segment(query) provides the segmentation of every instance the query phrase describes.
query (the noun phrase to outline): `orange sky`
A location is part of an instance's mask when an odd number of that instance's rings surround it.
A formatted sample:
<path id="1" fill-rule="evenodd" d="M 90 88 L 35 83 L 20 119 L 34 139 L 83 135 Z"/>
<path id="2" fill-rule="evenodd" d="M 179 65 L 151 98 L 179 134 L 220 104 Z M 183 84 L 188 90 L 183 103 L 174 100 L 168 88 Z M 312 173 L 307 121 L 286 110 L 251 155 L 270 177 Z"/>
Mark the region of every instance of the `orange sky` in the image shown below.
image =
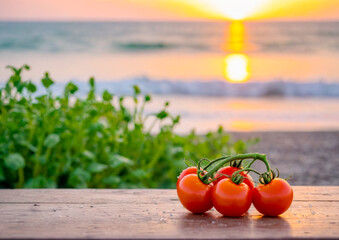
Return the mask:
<path id="1" fill-rule="evenodd" d="M 0 0 L 0 21 L 12 20 L 17 21 L 25 20 L 58 21 L 70 20 L 81 21 L 102 21 L 123 20 L 131 21 L 135 20 L 154 21 L 206 20 L 241 19 L 268 20 L 303 20 L 307 21 L 322 20 L 339 20 L 339 0 Z"/>

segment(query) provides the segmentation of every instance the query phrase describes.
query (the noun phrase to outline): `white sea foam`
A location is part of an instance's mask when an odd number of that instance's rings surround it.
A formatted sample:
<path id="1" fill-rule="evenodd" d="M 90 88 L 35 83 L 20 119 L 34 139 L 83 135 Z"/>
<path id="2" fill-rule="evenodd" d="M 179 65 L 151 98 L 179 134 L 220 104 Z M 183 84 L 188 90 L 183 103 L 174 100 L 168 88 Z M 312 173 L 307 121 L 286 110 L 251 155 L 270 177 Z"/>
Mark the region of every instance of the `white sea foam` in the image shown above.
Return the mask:
<path id="1" fill-rule="evenodd" d="M 98 81 L 96 87 L 99 93 L 106 89 L 112 93 L 118 95 L 133 95 L 133 85 L 138 85 L 144 93 L 149 93 L 163 95 L 180 95 L 203 96 L 236 97 L 339 97 L 339 83 L 332 83 L 323 81 L 305 82 L 301 83 L 290 81 L 275 80 L 262 82 L 230 83 L 223 80 L 203 81 L 184 81 L 162 80 L 152 80 L 145 77 L 118 81 L 106 81 L 108 82 Z M 88 91 L 88 83 L 73 81 L 78 84 L 80 89 L 78 94 L 83 95 Z M 59 83 L 55 86 L 54 93 L 58 94 L 62 92 L 63 85 Z"/>

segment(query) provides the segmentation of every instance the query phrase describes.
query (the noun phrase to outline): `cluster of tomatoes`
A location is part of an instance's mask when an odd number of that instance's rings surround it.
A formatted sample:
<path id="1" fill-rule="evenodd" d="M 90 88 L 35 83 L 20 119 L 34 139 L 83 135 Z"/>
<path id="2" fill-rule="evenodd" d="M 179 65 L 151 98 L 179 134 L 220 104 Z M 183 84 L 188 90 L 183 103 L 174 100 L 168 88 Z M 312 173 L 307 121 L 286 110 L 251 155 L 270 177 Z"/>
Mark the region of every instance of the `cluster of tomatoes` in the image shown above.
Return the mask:
<path id="1" fill-rule="evenodd" d="M 224 216 L 235 217 L 241 216 L 247 212 L 252 203 L 257 210 L 261 213 L 268 216 L 277 216 L 285 212 L 290 206 L 293 200 L 293 190 L 287 181 L 276 176 L 270 169 L 265 155 L 255 154 L 247 154 L 245 155 L 238 155 L 231 158 L 224 158 L 219 164 L 209 171 L 198 166 L 190 167 L 183 170 L 177 180 L 177 193 L 180 201 L 185 208 L 194 213 L 203 213 L 209 210 L 213 207 Z M 251 157 L 255 159 L 251 164 L 258 158 L 266 164 L 268 171 L 262 174 L 248 167 L 234 166 L 230 165 L 225 167 L 225 163 L 234 163 L 234 159 L 240 159 L 240 164 L 245 157 Z M 252 177 L 247 173 L 251 171 L 259 174 L 259 185 L 255 186 Z"/>

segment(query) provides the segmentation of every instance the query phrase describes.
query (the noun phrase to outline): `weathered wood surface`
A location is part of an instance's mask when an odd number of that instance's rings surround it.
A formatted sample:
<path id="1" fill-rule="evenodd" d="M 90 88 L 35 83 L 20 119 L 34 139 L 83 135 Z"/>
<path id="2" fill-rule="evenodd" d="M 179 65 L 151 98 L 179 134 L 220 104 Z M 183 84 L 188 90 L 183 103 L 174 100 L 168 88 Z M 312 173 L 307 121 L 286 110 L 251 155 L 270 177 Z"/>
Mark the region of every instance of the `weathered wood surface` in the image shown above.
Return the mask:
<path id="1" fill-rule="evenodd" d="M 80 190 L 0 190 L 0 239 L 126 239 L 130 238 L 149 239 L 269 239 L 339 239 L 339 187 L 306 187 L 294 186 L 295 197 L 291 208 L 279 218 L 262 217 L 252 206 L 247 215 L 240 218 L 224 218 L 215 209 L 203 215 L 195 215 L 191 214 L 183 208 L 177 198 L 176 190 L 96 190 L 92 189 Z"/>

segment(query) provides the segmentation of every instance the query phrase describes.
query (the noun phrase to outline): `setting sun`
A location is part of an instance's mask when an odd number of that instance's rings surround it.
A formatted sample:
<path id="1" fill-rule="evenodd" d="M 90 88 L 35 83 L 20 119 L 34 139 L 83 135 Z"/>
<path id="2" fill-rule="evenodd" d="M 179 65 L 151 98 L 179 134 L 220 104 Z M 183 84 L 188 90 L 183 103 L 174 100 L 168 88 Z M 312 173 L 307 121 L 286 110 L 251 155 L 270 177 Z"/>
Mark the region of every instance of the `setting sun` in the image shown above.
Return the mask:
<path id="1" fill-rule="evenodd" d="M 247 80 L 249 76 L 248 63 L 248 57 L 243 54 L 229 54 L 225 59 L 225 75 L 226 79 L 232 82 L 243 82 Z"/>
<path id="2" fill-rule="evenodd" d="M 229 18 L 233 20 L 241 20 L 249 16 L 254 13 L 262 6 L 265 1 L 266 0 L 239 0 L 233 1 L 235 0 L 211 0 L 207 3 L 212 6 L 216 12 L 220 13 L 223 17 Z"/>

